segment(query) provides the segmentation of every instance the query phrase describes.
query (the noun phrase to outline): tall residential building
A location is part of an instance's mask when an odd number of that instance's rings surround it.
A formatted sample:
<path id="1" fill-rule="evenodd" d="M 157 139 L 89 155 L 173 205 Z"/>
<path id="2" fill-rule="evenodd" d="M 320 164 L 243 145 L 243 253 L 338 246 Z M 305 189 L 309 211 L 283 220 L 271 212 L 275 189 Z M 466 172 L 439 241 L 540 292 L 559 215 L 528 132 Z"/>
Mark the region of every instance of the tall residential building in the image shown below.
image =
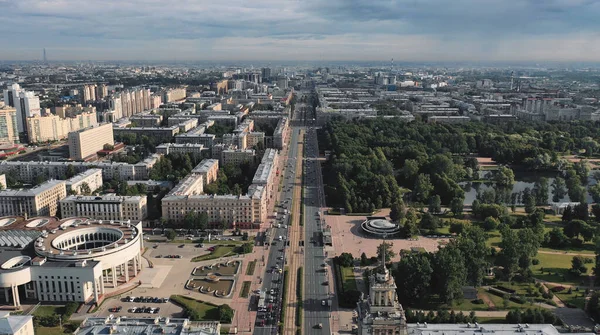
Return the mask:
<path id="1" fill-rule="evenodd" d="M 84 104 L 89 101 L 96 101 L 96 95 L 97 85 L 93 84 L 89 84 L 91 85 L 84 85 L 83 88 L 82 103 L 84 103 Z"/>
<path id="2" fill-rule="evenodd" d="M 168 89 L 163 92 L 163 102 L 165 103 L 177 101 L 186 98 L 186 88 L 171 88 L 173 89 Z"/>
<path id="3" fill-rule="evenodd" d="M 67 138 L 69 133 L 78 130 L 96 126 L 98 125 L 96 114 L 91 112 L 74 115 L 73 117 L 62 118 L 58 115 L 38 116 L 27 118 L 27 128 L 29 143 L 36 143 L 61 140 Z"/>
<path id="4" fill-rule="evenodd" d="M 16 109 L 9 107 L 0 108 L 0 144 L 9 144 L 18 143 L 19 141 Z"/>
<path id="5" fill-rule="evenodd" d="M 19 84 L 12 84 L 7 87 L 3 92 L 5 104 L 6 106 L 15 107 L 16 107 L 19 94 L 19 93 L 23 91 Z"/>
<path id="6" fill-rule="evenodd" d="M 98 126 L 73 132 L 69 133 L 68 137 L 68 141 L 70 158 L 78 160 L 83 160 L 93 156 L 99 151 L 102 150 L 105 144 L 114 145 L 113 128 L 112 123 L 107 123 Z"/>
<path id="7" fill-rule="evenodd" d="M 95 95 L 98 100 L 102 99 L 108 96 L 108 89 L 106 84 L 101 84 L 96 86 Z"/>
<path id="8" fill-rule="evenodd" d="M 151 94 L 149 89 L 143 88 L 134 88 L 129 90 L 123 91 L 113 95 L 109 101 L 109 108 L 114 111 L 114 118 L 117 119 L 123 117 L 127 117 L 141 113 L 151 108 Z"/>
<path id="9" fill-rule="evenodd" d="M 272 76 L 272 72 L 271 68 L 262 68 L 261 73 L 263 81 L 264 80 L 270 80 L 271 76 Z"/>
<path id="10" fill-rule="evenodd" d="M 162 96 L 158 94 L 153 94 L 155 95 L 151 95 L 150 102 L 150 109 L 156 109 L 160 107 L 162 103 Z"/>
<path id="11" fill-rule="evenodd" d="M 21 91 L 16 101 L 17 119 L 18 132 L 27 132 L 26 118 L 30 117 L 37 116 L 41 115 L 40 103 L 39 102 L 39 97 L 35 96 L 33 92 L 29 91 Z"/>

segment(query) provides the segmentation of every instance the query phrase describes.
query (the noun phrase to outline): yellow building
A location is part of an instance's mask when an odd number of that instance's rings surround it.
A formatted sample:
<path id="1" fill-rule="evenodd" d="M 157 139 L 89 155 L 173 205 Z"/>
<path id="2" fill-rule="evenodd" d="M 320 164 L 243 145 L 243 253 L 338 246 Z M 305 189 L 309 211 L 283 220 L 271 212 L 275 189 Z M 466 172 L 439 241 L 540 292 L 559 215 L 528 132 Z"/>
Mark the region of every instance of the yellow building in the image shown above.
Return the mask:
<path id="1" fill-rule="evenodd" d="M 82 160 L 95 155 L 98 151 L 102 150 L 105 144 L 114 145 L 113 128 L 112 123 L 108 123 L 69 133 L 68 137 L 68 141 L 70 158 L 78 160 Z"/>
<path id="2" fill-rule="evenodd" d="M 0 109 L 0 144 L 9 144 L 18 143 L 19 141 L 17 122 L 16 109 L 11 107 L 4 107 Z"/>
<path id="3" fill-rule="evenodd" d="M 27 118 L 27 126 L 30 143 L 35 143 L 61 140 L 67 138 L 69 133 L 78 130 L 96 126 L 98 125 L 95 113 L 89 112 L 70 117 L 62 118 L 58 115 L 38 116 Z"/>
<path id="4" fill-rule="evenodd" d="M 26 215 L 30 217 L 35 216 L 55 216 L 57 212 L 59 201 L 66 197 L 66 185 L 65 181 L 57 180 L 52 180 L 31 189 L 25 190 L 17 190 L 9 189 L 0 191 L 0 216 L 22 215 Z"/>

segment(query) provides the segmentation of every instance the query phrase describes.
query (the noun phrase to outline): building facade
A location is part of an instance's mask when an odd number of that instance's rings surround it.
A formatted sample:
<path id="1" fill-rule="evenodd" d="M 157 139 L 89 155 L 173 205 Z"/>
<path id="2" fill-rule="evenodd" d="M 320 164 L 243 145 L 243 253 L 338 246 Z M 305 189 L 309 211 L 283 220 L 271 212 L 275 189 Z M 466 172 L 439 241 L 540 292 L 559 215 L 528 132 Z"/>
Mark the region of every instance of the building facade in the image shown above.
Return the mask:
<path id="1" fill-rule="evenodd" d="M 27 118 L 27 125 L 29 141 L 31 143 L 35 143 L 51 141 L 56 141 L 68 138 L 69 133 L 75 131 L 91 127 L 94 127 L 98 125 L 96 114 L 91 112 L 87 112 L 70 117 L 63 118 L 58 115 L 38 116 Z"/>
<path id="2" fill-rule="evenodd" d="M 4 108 L 0 108 L 0 144 L 12 144 L 20 142 L 18 132 L 17 117 L 17 113 L 15 108 L 5 106 Z"/>
<path id="3" fill-rule="evenodd" d="M 69 133 L 68 138 L 69 152 L 71 159 L 83 160 L 93 156 L 99 151 L 102 150 L 105 144 L 114 145 L 113 132 L 113 126 L 109 123 Z"/>
<path id="4" fill-rule="evenodd" d="M 101 189 L 103 185 L 102 176 L 102 170 L 98 168 L 92 168 L 81 173 L 65 181 L 68 194 L 74 194 L 78 195 L 83 193 L 82 188 L 85 184 L 89 188 L 89 192 L 92 193 L 99 189 Z"/>
<path id="5" fill-rule="evenodd" d="M 31 189 L 25 190 L 19 190 L 7 189 L 0 191 L 0 216 L 25 215 L 28 217 L 39 216 L 55 216 L 57 213 L 59 201 L 63 199 L 67 196 L 66 191 L 66 185 L 65 181 L 57 180 L 51 180 Z"/>
<path id="6" fill-rule="evenodd" d="M 63 218 L 74 217 L 88 217 L 100 220 L 111 220 L 128 221 L 126 220 L 140 221 L 145 219 L 147 215 L 147 196 L 117 196 L 113 194 L 100 196 L 70 196 L 65 198 L 60 201 L 61 214 Z"/>

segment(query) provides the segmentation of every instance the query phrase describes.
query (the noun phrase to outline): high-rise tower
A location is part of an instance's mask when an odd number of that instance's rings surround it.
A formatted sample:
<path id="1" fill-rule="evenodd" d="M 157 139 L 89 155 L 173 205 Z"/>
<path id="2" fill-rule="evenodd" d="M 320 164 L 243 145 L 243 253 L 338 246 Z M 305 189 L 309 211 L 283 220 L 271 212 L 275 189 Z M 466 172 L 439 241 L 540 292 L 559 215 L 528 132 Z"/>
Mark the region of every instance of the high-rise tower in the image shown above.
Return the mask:
<path id="1" fill-rule="evenodd" d="M 47 59 L 46 50 L 47 49 L 43 48 L 43 63 L 45 64 L 47 63 Z"/>

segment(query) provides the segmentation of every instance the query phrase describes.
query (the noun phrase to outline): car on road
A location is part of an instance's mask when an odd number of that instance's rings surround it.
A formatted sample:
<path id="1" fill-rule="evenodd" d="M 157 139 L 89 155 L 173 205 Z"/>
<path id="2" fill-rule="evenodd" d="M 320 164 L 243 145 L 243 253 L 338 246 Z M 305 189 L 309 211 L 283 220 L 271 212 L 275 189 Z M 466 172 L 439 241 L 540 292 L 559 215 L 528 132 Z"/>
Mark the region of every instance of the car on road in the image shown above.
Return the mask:
<path id="1" fill-rule="evenodd" d="M 320 329 L 324 328 L 323 327 L 322 323 L 318 323 L 320 324 L 315 325 L 315 328 Z"/>
<path id="2" fill-rule="evenodd" d="M 160 310 L 160 307 L 156 307 L 153 312 L 153 314 L 158 314 Z"/>
<path id="3" fill-rule="evenodd" d="M 181 248 L 184 248 L 185 246 L 185 244 L 182 244 L 177 247 Z"/>
<path id="4" fill-rule="evenodd" d="M 274 295 L 275 293 L 274 289 L 271 289 L 270 292 L 271 295 Z"/>
<path id="5" fill-rule="evenodd" d="M 326 304 L 327 304 L 325 300 L 322 300 L 321 303 L 322 306 L 326 306 Z"/>
<path id="6" fill-rule="evenodd" d="M 329 285 L 329 281 L 325 281 L 324 280 L 323 285 Z"/>

